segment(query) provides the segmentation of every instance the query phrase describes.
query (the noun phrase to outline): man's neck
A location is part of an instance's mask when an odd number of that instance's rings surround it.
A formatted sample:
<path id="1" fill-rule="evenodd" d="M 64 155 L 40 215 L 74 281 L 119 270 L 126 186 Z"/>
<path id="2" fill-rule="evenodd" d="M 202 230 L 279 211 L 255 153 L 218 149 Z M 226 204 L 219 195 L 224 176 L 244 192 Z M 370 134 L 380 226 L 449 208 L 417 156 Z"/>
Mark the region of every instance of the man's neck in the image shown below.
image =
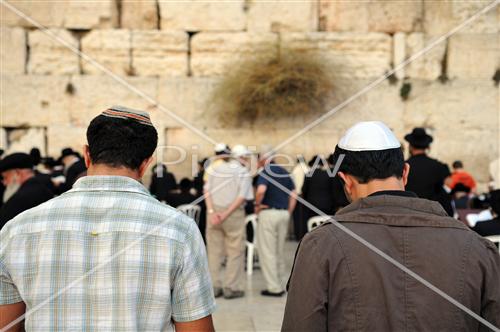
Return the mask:
<path id="1" fill-rule="evenodd" d="M 424 149 L 415 149 L 411 151 L 411 155 L 413 156 L 424 155 L 426 154 L 426 150 Z"/>
<path id="2" fill-rule="evenodd" d="M 102 164 L 91 164 L 87 171 L 87 176 L 123 176 L 132 178 L 140 182 L 141 177 L 138 171 L 134 170 L 124 167 L 112 167 Z"/>
<path id="3" fill-rule="evenodd" d="M 360 189 L 360 197 L 366 197 L 374 193 L 381 191 L 405 191 L 403 183 L 401 180 L 394 177 L 390 178 L 381 180 L 373 180 L 364 185 Z"/>

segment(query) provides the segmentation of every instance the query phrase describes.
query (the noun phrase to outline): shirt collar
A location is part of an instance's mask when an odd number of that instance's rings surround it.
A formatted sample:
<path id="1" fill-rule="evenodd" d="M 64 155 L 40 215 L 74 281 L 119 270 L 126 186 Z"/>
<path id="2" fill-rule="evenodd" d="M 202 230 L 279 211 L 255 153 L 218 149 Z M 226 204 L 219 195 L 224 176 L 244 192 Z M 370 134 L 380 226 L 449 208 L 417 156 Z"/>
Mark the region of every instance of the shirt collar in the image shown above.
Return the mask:
<path id="1" fill-rule="evenodd" d="M 410 197 L 417 198 L 418 196 L 414 193 L 410 191 L 394 190 L 381 190 L 383 191 L 378 191 L 373 193 L 368 196 L 370 197 L 384 195 L 388 195 L 406 197 Z"/>
<path id="2" fill-rule="evenodd" d="M 73 188 L 68 192 L 96 191 L 112 191 L 133 192 L 143 194 L 150 195 L 148 190 L 138 181 L 129 177 L 123 176 L 84 176 L 79 179 L 74 183 Z"/>
<path id="3" fill-rule="evenodd" d="M 355 222 L 401 226 L 425 226 L 462 228 L 467 228 L 463 223 L 449 217 L 441 205 L 437 202 L 419 198 L 400 196 L 382 194 L 370 196 L 355 201 L 337 212 L 333 219 L 342 222 Z"/>

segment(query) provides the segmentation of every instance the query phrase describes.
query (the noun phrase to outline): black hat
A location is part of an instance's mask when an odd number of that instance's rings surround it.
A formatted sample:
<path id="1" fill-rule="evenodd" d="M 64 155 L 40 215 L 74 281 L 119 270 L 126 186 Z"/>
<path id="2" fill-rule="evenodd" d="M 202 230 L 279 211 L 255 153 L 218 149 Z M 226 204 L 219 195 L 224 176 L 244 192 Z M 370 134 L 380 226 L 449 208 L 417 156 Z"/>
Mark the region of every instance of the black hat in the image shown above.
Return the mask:
<path id="1" fill-rule="evenodd" d="M 433 140 L 432 136 L 431 136 L 427 134 L 425 129 L 420 127 L 416 128 L 414 128 L 412 132 L 404 137 L 407 142 L 412 146 L 416 148 L 428 148 L 430 144 Z"/>
<path id="2" fill-rule="evenodd" d="M 34 166 L 32 157 L 28 154 L 24 153 L 14 153 L 7 156 L 0 161 L 0 173 L 3 172 L 14 169 L 32 169 Z"/>
<path id="3" fill-rule="evenodd" d="M 471 188 L 462 183 L 457 183 L 454 187 L 451 192 L 452 195 L 458 192 L 470 193 L 471 192 Z"/>
<path id="4" fill-rule="evenodd" d="M 61 152 L 61 159 L 67 156 L 72 156 L 70 155 L 78 156 L 78 153 L 76 152 L 71 148 L 64 148 Z"/>

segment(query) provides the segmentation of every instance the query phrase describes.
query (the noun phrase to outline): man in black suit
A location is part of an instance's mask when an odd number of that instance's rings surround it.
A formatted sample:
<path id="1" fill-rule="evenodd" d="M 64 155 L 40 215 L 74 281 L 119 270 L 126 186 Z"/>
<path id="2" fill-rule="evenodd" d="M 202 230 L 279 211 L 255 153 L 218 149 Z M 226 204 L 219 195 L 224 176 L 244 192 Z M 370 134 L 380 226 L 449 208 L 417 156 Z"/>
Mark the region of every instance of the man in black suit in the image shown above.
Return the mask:
<path id="1" fill-rule="evenodd" d="M 198 198 L 190 192 L 193 186 L 192 181 L 184 177 L 180 182 L 180 193 L 171 193 L 167 194 L 166 202 L 173 207 L 177 207 L 184 204 L 190 204 Z"/>
<path id="2" fill-rule="evenodd" d="M 59 185 L 56 189 L 57 193 L 60 194 L 65 192 L 71 189 L 73 185 L 78 179 L 86 174 L 86 167 L 84 162 L 79 154 L 75 151 L 70 148 L 64 148 L 62 152 L 60 159 L 64 166 L 64 170 L 65 182 Z"/>
<path id="3" fill-rule="evenodd" d="M 166 201 L 168 196 L 170 192 L 177 189 L 177 185 L 175 176 L 170 172 L 167 171 L 167 167 L 162 164 L 158 164 L 153 167 L 152 172 L 152 178 L 150 186 L 150 193 L 154 196 L 160 201 Z"/>
<path id="4" fill-rule="evenodd" d="M 4 203 L 0 209 L 0 229 L 10 220 L 22 212 L 38 205 L 52 198 L 53 194 L 47 187 L 36 178 L 33 169 L 33 163 L 30 155 L 23 153 L 14 153 L 4 158 L 0 163 L 0 172 L 3 179 L 3 183 L 6 187 L 3 198 Z"/>
<path id="5" fill-rule="evenodd" d="M 433 140 L 432 136 L 428 135 L 424 128 L 414 128 L 412 132 L 405 136 L 405 140 L 409 142 L 411 148 L 409 148 L 411 157 L 406 161 L 410 166 L 410 172 L 405 190 L 413 192 L 419 197 L 439 202 L 451 217 L 454 213 L 451 203 L 451 196 L 445 190 L 443 186 L 451 175 L 448 165 L 441 162 L 428 156 L 426 152 Z"/>
<path id="6" fill-rule="evenodd" d="M 491 209 L 495 215 L 494 219 L 488 221 L 478 222 L 472 229 L 480 235 L 483 236 L 500 235 L 500 190 L 495 190 L 490 193 L 490 205 Z"/>

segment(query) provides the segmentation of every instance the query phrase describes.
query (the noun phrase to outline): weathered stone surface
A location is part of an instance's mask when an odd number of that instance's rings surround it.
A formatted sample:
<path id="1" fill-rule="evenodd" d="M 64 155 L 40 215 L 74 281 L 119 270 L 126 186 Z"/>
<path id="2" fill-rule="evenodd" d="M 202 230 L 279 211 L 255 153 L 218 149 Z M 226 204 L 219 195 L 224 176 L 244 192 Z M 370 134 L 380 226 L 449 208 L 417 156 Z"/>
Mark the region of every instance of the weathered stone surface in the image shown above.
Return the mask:
<path id="1" fill-rule="evenodd" d="M 394 69 L 401 67 L 401 68 L 396 70 L 394 74 L 396 78 L 401 79 L 405 78 L 405 65 L 402 65 L 406 59 L 406 35 L 403 33 L 396 33 L 393 37 L 393 65 Z"/>
<path id="2" fill-rule="evenodd" d="M 121 105 L 145 111 L 148 111 L 151 105 L 157 98 L 157 78 L 147 78 L 131 77 L 126 79 L 128 86 L 124 86 L 108 76 L 75 76 L 70 79 L 75 91 L 72 97 L 71 109 L 68 112 L 71 118 L 71 123 L 76 126 L 87 126 L 90 121 L 97 115 L 109 107 L 115 105 Z M 132 90 L 133 88 L 137 89 L 144 95 L 151 97 L 153 101 L 149 101 Z"/>
<path id="3" fill-rule="evenodd" d="M 423 14 L 422 9 L 422 3 L 419 1 L 390 1 L 376 0 L 365 2 L 354 2 L 338 1 L 320 0 L 320 24 L 321 30 L 328 31 L 345 31 L 368 32 L 368 31 L 393 33 L 396 32 L 404 32 L 419 31 L 421 27 L 421 23 Z"/>
<path id="4" fill-rule="evenodd" d="M 315 31 L 318 29 L 318 3 L 314 1 L 291 2 L 285 1 L 275 1 L 267 2 L 251 1 L 248 5 L 248 16 L 247 31 L 256 32 L 300 31 L 304 32 Z"/>
<path id="5" fill-rule="evenodd" d="M 25 31 L 21 28 L 13 28 L 1 27 L 0 30 L 1 47 L 0 52 L 1 74 L 21 74 L 25 72 L 26 52 L 26 36 Z"/>
<path id="6" fill-rule="evenodd" d="M 158 10 L 157 1 L 153 0 L 145 0 L 140 1 L 132 0 L 122 0 L 121 3 L 121 28 L 140 29 L 157 29 L 159 24 L 159 13 L 156 11 Z"/>
<path id="7" fill-rule="evenodd" d="M 78 152 L 83 154 L 83 148 L 86 143 L 87 145 L 86 134 L 87 126 L 76 126 L 69 124 L 62 124 L 58 125 L 52 125 L 48 127 L 47 132 L 47 139 L 48 151 L 49 155 L 55 156 L 59 156 L 63 148 L 69 147 Z"/>
<path id="8" fill-rule="evenodd" d="M 3 150 L 5 150 L 4 155 L 6 155 L 17 152 L 22 152 L 26 153 L 35 147 L 39 149 L 42 155 L 46 155 L 45 143 L 46 141 L 46 128 L 42 127 L 33 127 L 29 128 L 17 129 L 12 129 L 8 131 L 5 131 L 5 138 L 8 143 Z"/>
<path id="9" fill-rule="evenodd" d="M 283 53 L 288 48 L 298 50 L 308 54 L 320 57 L 326 61 L 332 66 L 333 70 L 339 77 L 350 78 L 366 78 L 378 76 L 389 70 L 392 58 L 392 41 L 390 36 L 382 33 L 330 33 L 319 32 L 306 34 L 296 33 L 284 34 L 281 39 Z"/>
<path id="10" fill-rule="evenodd" d="M 196 35 L 192 38 L 191 45 L 191 71 L 194 76 L 206 76 L 219 75 L 223 74 L 226 65 L 244 58 L 260 56 L 264 53 L 277 54 L 278 38 L 276 34 L 272 33 L 262 33 L 258 34 L 244 33 L 201 33 Z"/>
<path id="11" fill-rule="evenodd" d="M 149 31 L 132 31 L 132 64 L 135 74 L 142 76 L 185 76 L 188 72 L 188 35 L 183 32 L 169 32 L 153 30 Z"/>
<path id="12" fill-rule="evenodd" d="M 79 65 L 79 55 L 57 40 L 53 39 L 44 32 L 39 30 L 29 31 L 28 40 L 30 49 L 30 53 L 28 65 L 28 73 L 35 74 L 51 74 L 55 75 L 62 74 L 77 74 L 80 72 Z M 54 37 L 67 43 L 78 50 L 78 41 L 69 31 L 61 29 L 50 29 L 48 32 Z"/>
<path id="13" fill-rule="evenodd" d="M 131 59 L 130 55 L 131 51 L 131 32 L 128 30 L 93 30 L 81 39 L 81 46 L 82 52 L 86 54 L 103 66 L 115 73 L 121 75 L 131 74 Z M 82 60 L 82 67 L 85 74 L 106 74 L 91 63 Z"/>
<path id="14" fill-rule="evenodd" d="M 69 0 L 55 1 L 23 0 L 10 0 L 8 3 L 18 9 L 20 12 L 33 20 L 31 21 L 18 15 L 7 7 L 2 7 L 2 12 L 1 25 L 12 26 L 37 27 L 37 24 L 47 27 L 62 27 L 75 29 L 106 28 L 116 26 L 118 17 L 116 3 L 114 0 L 91 1 L 73 1 Z"/>
<path id="15" fill-rule="evenodd" d="M 0 108 L 2 111 L 2 126 L 10 127 L 31 126 L 47 126 L 55 124 L 69 123 L 70 119 L 70 103 L 69 96 L 66 92 L 70 77 L 62 76 L 17 75 L 2 75 L 0 78 L 2 82 L 2 89 L 0 89 Z"/>
<path id="16" fill-rule="evenodd" d="M 442 73 L 442 68 L 446 47 L 446 40 L 434 46 L 428 51 L 419 56 L 406 65 L 406 75 L 411 78 L 430 80 L 436 80 Z M 413 33 L 406 36 L 406 57 L 407 59 L 418 54 L 422 50 L 436 40 L 436 39 L 417 32 L 418 33 Z"/>
<path id="17" fill-rule="evenodd" d="M 500 68 L 500 34 L 458 34 L 451 37 L 449 41 L 448 62 L 448 74 L 450 78 L 492 79 L 496 70 Z"/>
<path id="18" fill-rule="evenodd" d="M 425 13 L 424 26 L 424 31 L 430 35 L 442 35 L 449 32 L 463 23 L 468 19 L 490 4 L 492 2 L 487 0 L 475 1 L 463 1 L 459 0 L 445 1 L 424 0 L 424 9 Z M 497 5 L 497 8 L 493 8 L 485 14 L 480 15 L 460 30 L 460 33 L 498 33 L 500 26 L 500 6 Z"/>
<path id="19" fill-rule="evenodd" d="M 423 81 L 412 82 L 412 90 L 410 97 L 406 103 L 404 120 L 406 129 L 409 133 L 414 126 L 422 126 L 430 129 L 434 137 L 434 142 L 431 147 L 431 154 L 450 164 L 455 160 L 463 160 L 468 170 L 481 182 L 486 182 L 491 151 L 498 151 L 499 142 L 497 139 L 500 126 L 498 109 L 499 105 L 498 90 L 489 80 L 455 80 L 443 85 L 438 82 L 431 83 Z"/>
<path id="20" fill-rule="evenodd" d="M 244 31 L 246 24 L 246 19 L 244 11 L 245 1 L 239 0 L 227 2 L 203 1 L 195 1 L 194 0 L 181 2 L 171 1 L 160 1 L 161 28 L 167 30 L 200 31 Z"/>

